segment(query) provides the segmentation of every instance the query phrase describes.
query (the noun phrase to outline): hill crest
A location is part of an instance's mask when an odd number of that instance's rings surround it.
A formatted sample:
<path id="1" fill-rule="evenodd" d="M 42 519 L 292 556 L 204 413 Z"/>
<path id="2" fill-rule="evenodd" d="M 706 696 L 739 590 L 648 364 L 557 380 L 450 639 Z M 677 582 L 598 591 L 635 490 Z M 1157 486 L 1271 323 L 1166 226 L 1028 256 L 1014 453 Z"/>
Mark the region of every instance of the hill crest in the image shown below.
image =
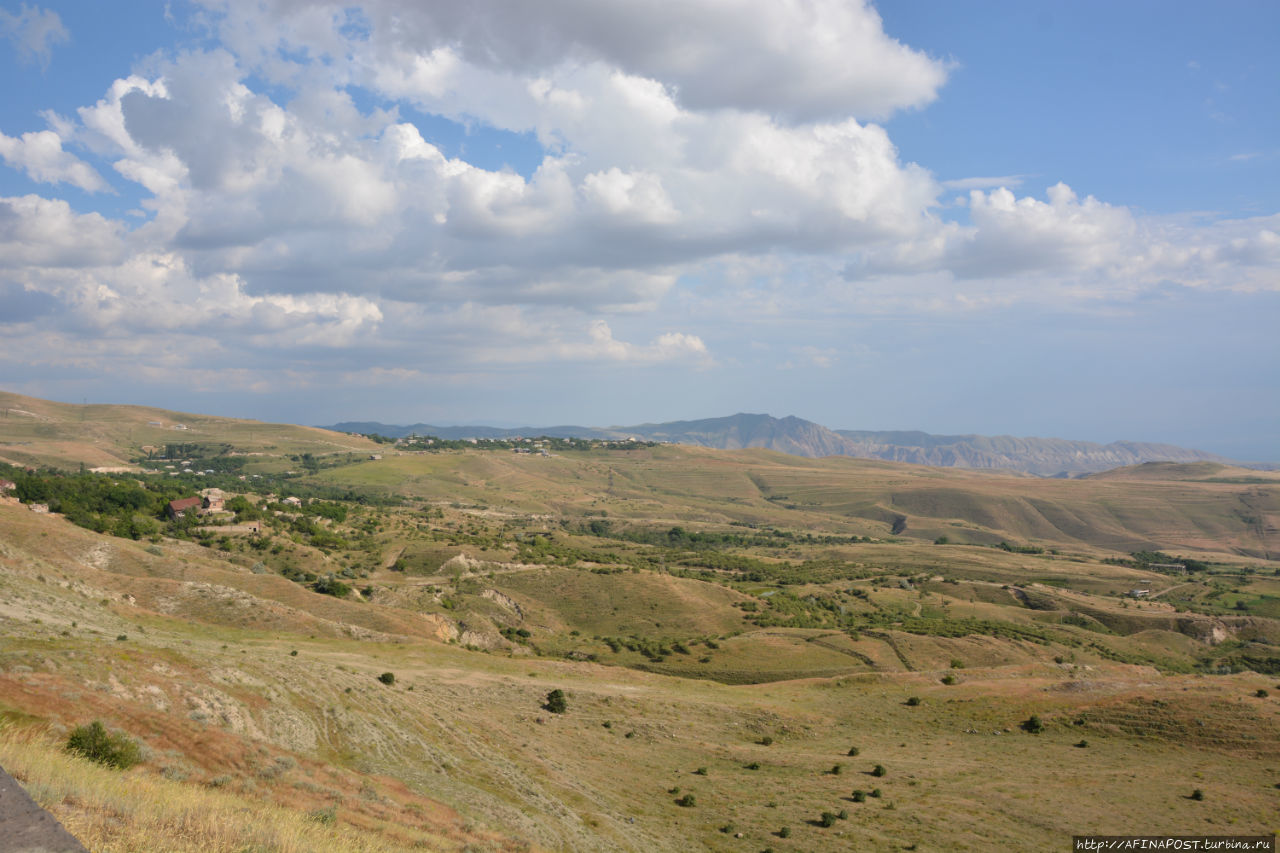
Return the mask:
<path id="1" fill-rule="evenodd" d="M 806 457 L 843 456 L 878 459 L 939 467 L 1016 470 L 1041 476 L 1074 476 L 1151 462 L 1193 463 L 1198 462 L 1231 463 L 1227 458 L 1197 450 L 1159 443 L 1120 441 L 1107 444 L 1052 438 L 968 435 L 935 435 L 919 431 L 881 431 L 835 430 L 795 416 L 776 418 L 768 414 L 740 413 L 725 417 L 600 428 L 574 426 L 503 428 L 480 426 L 443 427 L 426 424 L 396 426 L 370 422 L 344 422 L 326 428 L 341 432 L 374 433 L 399 438 L 414 434 L 450 439 L 483 438 L 498 439 L 535 436 L 608 439 L 633 438 L 726 449 L 762 448 Z"/>

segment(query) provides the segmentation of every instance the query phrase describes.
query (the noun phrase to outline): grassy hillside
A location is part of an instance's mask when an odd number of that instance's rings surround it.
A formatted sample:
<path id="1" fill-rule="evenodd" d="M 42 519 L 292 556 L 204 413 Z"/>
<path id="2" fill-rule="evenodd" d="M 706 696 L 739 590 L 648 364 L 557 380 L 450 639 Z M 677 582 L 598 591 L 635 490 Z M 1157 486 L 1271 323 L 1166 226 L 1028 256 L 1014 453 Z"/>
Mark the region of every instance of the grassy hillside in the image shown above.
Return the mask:
<path id="1" fill-rule="evenodd" d="M 257 454 L 269 459 L 305 453 L 370 452 L 378 446 L 365 439 L 314 428 L 184 413 L 146 407 L 104 404 L 80 405 L 58 403 L 0 391 L 0 461 L 23 465 L 49 465 L 73 469 L 83 464 L 89 468 L 136 468 L 133 461 L 146 455 L 148 447 L 161 451 L 166 445 L 181 444 L 220 449 L 228 444 L 238 453 Z"/>
<path id="2" fill-rule="evenodd" d="M 321 482 L 365 485 L 428 501 L 524 515 L 617 517 L 654 523 L 773 526 L 836 535 L 987 545 L 1010 543 L 1093 553 L 1172 549 L 1221 557 L 1269 559 L 1280 552 L 1280 479 L 1266 473 L 1239 483 L 1231 476 L 1187 478 L 1179 465 L 1163 480 L 1155 470 L 1079 480 L 1046 480 L 995 472 L 962 471 L 839 458 L 813 460 L 762 451 L 722 451 L 672 446 L 629 451 L 603 450 L 547 458 L 490 452 L 452 452 L 396 455 L 327 470 L 320 477 Z"/>
<path id="3" fill-rule="evenodd" d="M 209 850 L 272 842 L 280 849 L 593 849 L 848 849 L 988 849 L 993 838 L 1019 849 L 1046 849 L 1073 832 L 1212 832 L 1223 825 L 1273 830 L 1280 708 L 1275 697 L 1257 698 L 1276 677 L 1162 675 L 1078 648 L 997 637 L 939 637 L 886 628 L 852 639 L 844 632 L 780 629 L 707 632 L 686 665 L 705 655 L 721 671 L 810 671 L 809 677 L 741 686 L 518 651 L 476 651 L 423 639 L 407 610 L 304 592 L 284 603 L 249 592 L 259 577 L 223 557 L 165 545 L 161 555 L 10 506 L 0 508 L 5 535 L 0 683 L 8 729 L 0 748 L 6 766 L 95 849 L 135 849 L 188 832 Z M 87 767 L 57 754 L 60 730 L 94 717 L 145 742 L 149 758 L 127 774 Z M 513 600 L 563 615 L 565 625 L 541 625 L 534 609 L 523 623 L 570 640 L 564 626 L 588 623 L 600 607 L 577 601 L 554 607 L 553 571 L 508 572 Z M 995 584 L 984 602 L 971 581 L 947 594 L 870 584 L 872 599 L 909 617 L 915 609 L 1008 607 Z M 240 808 L 295 816 L 269 822 L 302 840 L 253 841 L 222 829 L 219 815 Z M 555 687 L 567 691 L 568 713 L 550 715 L 540 705 Z M 678 577 L 650 577 L 655 604 L 671 597 Z M 122 821 L 138 841 L 106 844 Z M 211 601 L 203 610 L 172 611 L 183 598 Z M 627 608 L 645 612 L 644 590 L 633 586 Z M 1034 736 L 1018 728 L 1033 713 L 1046 723 Z M 822 811 L 849 815 L 824 829 Z M 1027 801 L 1036 803 L 1036 821 L 1022 820 Z M 362 847 L 329 833 L 357 833 Z M 1186 799 L 1195 787 L 1207 794 L 1201 803 Z M 856 803 L 853 790 L 881 793 Z M 1130 775 L 1144 767 L 1141 787 Z"/>
<path id="4" fill-rule="evenodd" d="M 0 499 L 0 762 L 94 850 L 900 850 L 1056 849 L 1080 832 L 1177 834 L 1275 831 L 1280 792 L 1280 564 L 1275 558 L 1276 489 L 1268 480 L 1199 465 L 1141 469 L 1077 481 L 669 446 L 564 452 L 549 457 L 479 450 L 357 457 L 279 438 L 275 473 L 164 476 L 176 490 L 215 480 L 240 498 L 235 514 L 121 527 L 111 537 Z M 128 771 L 105 770 L 62 751 L 69 729 L 96 719 L 142 744 L 143 762 Z M 146 475 L 104 475 L 126 497 Z M 555 690 L 566 695 L 564 714 L 547 708 Z"/>

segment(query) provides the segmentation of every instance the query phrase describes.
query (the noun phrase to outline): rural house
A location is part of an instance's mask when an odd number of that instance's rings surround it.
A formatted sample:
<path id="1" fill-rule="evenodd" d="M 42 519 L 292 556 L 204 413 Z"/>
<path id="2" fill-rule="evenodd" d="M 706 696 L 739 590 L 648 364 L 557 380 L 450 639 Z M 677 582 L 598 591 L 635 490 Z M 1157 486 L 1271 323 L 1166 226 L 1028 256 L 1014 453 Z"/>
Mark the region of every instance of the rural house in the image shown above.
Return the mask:
<path id="1" fill-rule="evenodd" d="M 167 515 L 172 519 L 179 519 L 184 517 L 188 511 L 194 510 L 198 511 L 203 505 L 203 499 L 199 497 L 191 497 L 170 501 L 166 508 Z"/>

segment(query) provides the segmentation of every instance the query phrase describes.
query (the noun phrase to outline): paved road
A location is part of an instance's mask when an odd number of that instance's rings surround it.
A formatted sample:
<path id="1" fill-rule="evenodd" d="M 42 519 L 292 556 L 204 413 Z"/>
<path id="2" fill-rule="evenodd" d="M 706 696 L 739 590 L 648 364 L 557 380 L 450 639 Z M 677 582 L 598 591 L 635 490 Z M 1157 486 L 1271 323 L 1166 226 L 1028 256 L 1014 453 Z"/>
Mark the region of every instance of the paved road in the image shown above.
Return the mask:
<path id="1" fill-rule="evenodd" d="M 50 814 L 39 806 L 7 772 L 0 768 L 0 853 L 89 853 L 85 847 L 77 840 Z"/>

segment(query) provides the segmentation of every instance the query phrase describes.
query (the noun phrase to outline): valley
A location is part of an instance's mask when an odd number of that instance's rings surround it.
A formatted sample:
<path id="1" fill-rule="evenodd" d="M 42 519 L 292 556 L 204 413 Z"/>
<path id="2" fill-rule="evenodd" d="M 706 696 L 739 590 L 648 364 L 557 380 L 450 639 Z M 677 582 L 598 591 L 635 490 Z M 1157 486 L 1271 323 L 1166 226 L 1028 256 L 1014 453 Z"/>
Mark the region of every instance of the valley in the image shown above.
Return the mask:
<path id="1" fill-rule="evenodd" d="M 0 505 L 0 763 L 92 850 L 914 850 L 1065 849 L 1072 833 L 1261 834 L 1280 826 L 1280 475 L 1213 462 L 1149 463 L 1070 480 L 862 459 L 598 440 L 531 454 L 482 447 L 405 450 L 343 433 L 125 407 L 70 406 L 8 396 L 0 443 L 10 494 Z M 68 731 L 95 719 L 139 742 L 144 760 L 127 772 L 100 768 L 62 750 Z M 225 512 L 166 520 L 166 502 L 215 489 L 227 498 Z"/>

